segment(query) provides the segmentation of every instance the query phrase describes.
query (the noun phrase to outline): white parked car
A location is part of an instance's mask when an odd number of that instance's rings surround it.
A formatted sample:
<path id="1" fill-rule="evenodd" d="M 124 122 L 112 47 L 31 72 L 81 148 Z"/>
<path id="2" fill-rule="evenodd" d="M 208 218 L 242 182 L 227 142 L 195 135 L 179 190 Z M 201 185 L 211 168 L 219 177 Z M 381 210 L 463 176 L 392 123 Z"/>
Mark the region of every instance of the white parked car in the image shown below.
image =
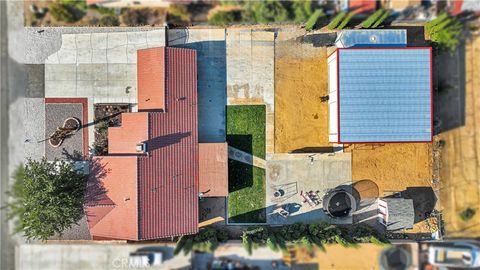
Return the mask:
<path id="1" fill-rule="evenodd" d="M 435 266 L 442 267 L 470 268 L 475 267 L 480 267 L 480 250 L 478 246 L 469 243 L 463 242 L 453 242 L 449 244 L 433 244 L 429 246 L 428 251 L 428 257 L 429 263 Z"/>
<path id="2" fill-rule="evenodd" d="M 129 259 L 129 266 L 138 268 L 142 267 L 157 266 L 162 264 L 162 253 L 157 251 L 139 251 L 131 253 L 130 252 Z"/>

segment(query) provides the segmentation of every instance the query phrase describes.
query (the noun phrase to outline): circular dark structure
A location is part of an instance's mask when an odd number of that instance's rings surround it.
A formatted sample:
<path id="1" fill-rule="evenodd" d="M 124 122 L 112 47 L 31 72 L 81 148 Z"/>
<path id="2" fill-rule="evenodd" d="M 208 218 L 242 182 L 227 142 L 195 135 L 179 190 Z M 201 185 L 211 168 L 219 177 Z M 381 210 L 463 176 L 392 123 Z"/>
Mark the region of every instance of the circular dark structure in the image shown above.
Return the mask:
<path id="1" fill-rule="evenodd" d="M 323 201 L 323 207 L 325 212 L 332 217 L 336 218 L 340 218 L 350 216 L 356 209 L 356 201 L 352 194 L 345 190 L 341 189 L 337 189 L 329 192 L 324 196 Z"/>
<path id="2" fill-rule="evenodd" d="M 379 259 L 380 259 L 380 265 L 381 265 L 383 269 L 396 270 L 402 270 L 406 269 L 411 265 L 412 259 L 410 253 L 403 248 L 399 247 L 392 247 L 382 252 Z"/>

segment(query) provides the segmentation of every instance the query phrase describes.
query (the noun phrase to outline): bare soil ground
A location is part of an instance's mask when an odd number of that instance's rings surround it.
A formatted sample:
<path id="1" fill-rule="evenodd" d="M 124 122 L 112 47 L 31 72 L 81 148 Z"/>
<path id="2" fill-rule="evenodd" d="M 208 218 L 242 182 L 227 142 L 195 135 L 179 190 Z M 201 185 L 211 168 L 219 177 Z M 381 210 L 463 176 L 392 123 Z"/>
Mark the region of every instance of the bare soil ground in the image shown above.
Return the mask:
<path id="1" fill-rule="evenodd" d="M 294 40 L 282 40 L 281 36 L 277 41 L 275 49 L 275 153 L 287 153 L 307 148 L 313 148 L 330 146 L 328 142 L 328 102 L 322 103 L 320 97 L 328 94 L 327 47 L 315 47 L 309 44 Z"/>
<path id="2" fill-rule="evenodd" d="M 369 180 L 377 184 L 379 196 L 387 195 L 392 192 L 401 191 L 405 190 L 409 187 L 430 187 L 432 175 L 432 148 L 431 144 L 425 143 L 403 143 L 399 144 L 393 143 L 392 144 L 374 145 L 360 145 L 351 146 L 347 151 L 352 151 L 352 179 L 354 183 L 364 180 Z"/>
<path id="3" fill-rule="evenodd" d="M 439 135 L 440 139 L 445 140 L 445 146 L 443 147 L 442 154 L 440 174 L 440 199 L 445 225 L 445 231 L 448 236 L 453 237 L 480 237 L 480 158 L 479 154 L 480 148 L 480 91 L 480 80 L 478 76 L 480 72 L 480 37 L 476 37 L 466 44 L 465 66 L 466 76 L 465 80 L 466 84 L 465 93 L 465 125 L 448 131 Z M 468 221 L 461 220 L 460 213 L 469 207 L 475 209 L 477 213 Z"/>

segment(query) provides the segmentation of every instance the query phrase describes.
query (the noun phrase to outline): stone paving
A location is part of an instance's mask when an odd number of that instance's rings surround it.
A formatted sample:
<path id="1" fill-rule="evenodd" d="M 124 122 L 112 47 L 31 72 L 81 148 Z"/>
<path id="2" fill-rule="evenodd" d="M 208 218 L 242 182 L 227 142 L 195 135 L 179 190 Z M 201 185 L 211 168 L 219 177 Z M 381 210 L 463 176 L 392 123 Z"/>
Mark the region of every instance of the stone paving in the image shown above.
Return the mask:
<path id="1" fill-rule="evenodd" d="M 351 153 L 331 153 L 329 154 L 276 154 L 272 159 L 267 162 L 266 175 L 266 193 L 267 215 L 267 223 L 272 224 L 288 224 L 297 222 L 312 223 L 320 221 L 326 221 L 338 224 L 348 224 L 352 223 L 352 218 L 334 219 L 330 218 L 324 213 L 322 204 L 312 207 L 307 204 L 301 204 L 302 200 L 299 192 L 318 191 L 321 197 L 329 190 L 342 186 L 348 190 L 351 186 L 352 177 L 351 174 Z M 279 206 L 289 207 L 291 213 L 289 217 L 285 218 L 272 213 Z M 279 189 L 284 190 L 285 194 L 279 198 L 274 198 L 273 193 Z"/>

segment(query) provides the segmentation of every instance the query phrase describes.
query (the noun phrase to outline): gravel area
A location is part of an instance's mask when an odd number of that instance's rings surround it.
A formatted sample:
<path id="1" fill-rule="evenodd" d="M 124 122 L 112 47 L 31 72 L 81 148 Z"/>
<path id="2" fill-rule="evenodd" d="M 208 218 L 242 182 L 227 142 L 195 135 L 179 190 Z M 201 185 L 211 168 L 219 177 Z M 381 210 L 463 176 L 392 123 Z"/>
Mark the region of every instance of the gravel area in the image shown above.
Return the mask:
<path id="1" fill-rule="evenodd" d="M 91 240 L 91 236 L 89 232 L 86 216 L 85 216 L 77 223 L 79 224 L 75 224 L 71 227 L 62 232 L 62 235 L 57 234 L 49 238 L 49 240 Z"/>
<path id="2" fill-rule="evenodd" d="M 45 118 L 45 138 L 49 137 L 57 128 L 63 126 L 63 121 L 69 117 L 75 117 L 80 120 L 83 126 L 83 104 L 46 104 L 45 106 L 46 111 Z M 70 159 L 67 157 L 75 156 L 80 153 L 83 157 L 83 134 L 82 130 L 78 130 L 73 136 L 66 138 L 60 147 L 55 148 L 50 145 L 48 141 L 45 142 L 45 155 L 47 160 L 60 159 Z"/>
<path id="3" fill-rule="evenodd" d="M 149 31 L 163 29 L 163 27 L 25 27 L 24 29 L 26 45 L 25 52 L 25 64 L 41 64 L 45 63 L 46 58 L 60 49 L 62 41 L 61 35 L 64 34 L 87 33 L 97 33 L 120 32 L 132 32 Z"/>

